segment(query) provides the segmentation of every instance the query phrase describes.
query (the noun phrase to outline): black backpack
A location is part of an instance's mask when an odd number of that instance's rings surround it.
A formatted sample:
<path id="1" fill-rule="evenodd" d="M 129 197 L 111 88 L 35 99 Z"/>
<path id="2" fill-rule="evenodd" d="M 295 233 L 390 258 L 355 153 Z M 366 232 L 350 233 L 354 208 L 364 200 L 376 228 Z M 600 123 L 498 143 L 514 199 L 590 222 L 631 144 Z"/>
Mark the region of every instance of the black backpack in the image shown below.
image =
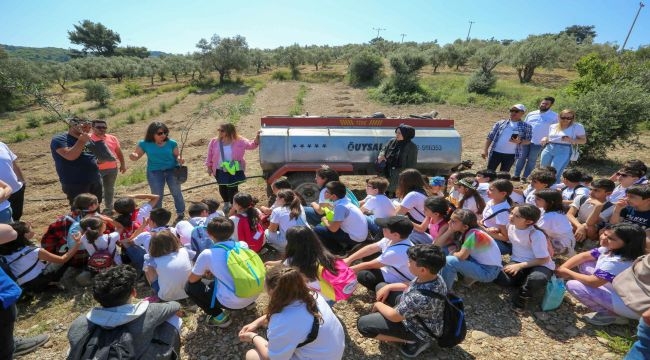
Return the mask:
<path id="1" fill-rule="evenodd" d="M 69 351 L 68 360 L 127 360 L 135 359 L 135 352 L 133 342 L 133 335 L 128 331 L 126 326 L 121 326 L 111 329 L 106 329 L 94 324 L 89 324 L 89 329 L 80 342 Z"/>
<path id="2" fill-rule="evenodd" d="M 464 304 L 462 299 L 452 294 L 445 296 L 429 290 L 423 289 L 417 289 L 418 291 L 427 296 L 444 300 L 445 304 L 443 315 L 443 329 L 442 333 L 439 337 L 435 336 L 420 317 L 416 316 L 417 320 L 432 337 L 437 340 L 438 345 L 443 348 L 450 348 L 459 344 L 465 339 L 467 330 L 466 325 L 464 308 Z"/>

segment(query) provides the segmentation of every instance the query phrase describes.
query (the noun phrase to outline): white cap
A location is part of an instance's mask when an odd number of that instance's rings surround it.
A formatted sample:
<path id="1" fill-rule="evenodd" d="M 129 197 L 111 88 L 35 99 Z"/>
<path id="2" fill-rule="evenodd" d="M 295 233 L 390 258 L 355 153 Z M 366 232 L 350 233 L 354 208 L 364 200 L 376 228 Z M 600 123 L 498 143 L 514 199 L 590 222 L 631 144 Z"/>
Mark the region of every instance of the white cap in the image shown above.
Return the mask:
<path id="1" fill-rule="evenodd" d="M 510 107 L 512 108 L 509 109 L 516 109 L 523 112 L 526 112 L 526 107 L 522 104 L 516 104 Z"/>

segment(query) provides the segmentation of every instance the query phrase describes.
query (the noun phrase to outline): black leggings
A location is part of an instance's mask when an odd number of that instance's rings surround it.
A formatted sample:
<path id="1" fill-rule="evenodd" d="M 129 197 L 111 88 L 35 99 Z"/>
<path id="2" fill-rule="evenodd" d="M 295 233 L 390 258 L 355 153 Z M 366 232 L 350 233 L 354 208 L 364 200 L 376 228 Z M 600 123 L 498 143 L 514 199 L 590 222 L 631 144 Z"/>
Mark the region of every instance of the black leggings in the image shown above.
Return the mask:
<path id="1" fill-rule="evenodd" d="M 215 284 L 213 283 L 217 280 L 209 282 L 207 285 L 201 280 L 193 283 L 187 282 L 185 286 L 185 291 L 189 298 L 196 303 L 207 315 L 216 316 L 220 315 L 225 307 L 219 303 L 218 299 L 215 299 L 215 306 L 212 308 L 210 307 L 212 299 Z"/>
<path id="2" fill-rule="evenodd" d="M 367 270 L 363 270 L 358 273 L 357 276 L 358 283 L 365 287 L 371 291 L 376 291 L 376 287 L 381 283 L 385 282 L 383 275 L 380 269 L 369 269 Z"/>
<path id="3" fill-rule="evenodd" d="M 224 202 L 232 203 L 234 196 L 234 195 L 238 193 L 238 186 L 219 185 L 219 192 Z"/>

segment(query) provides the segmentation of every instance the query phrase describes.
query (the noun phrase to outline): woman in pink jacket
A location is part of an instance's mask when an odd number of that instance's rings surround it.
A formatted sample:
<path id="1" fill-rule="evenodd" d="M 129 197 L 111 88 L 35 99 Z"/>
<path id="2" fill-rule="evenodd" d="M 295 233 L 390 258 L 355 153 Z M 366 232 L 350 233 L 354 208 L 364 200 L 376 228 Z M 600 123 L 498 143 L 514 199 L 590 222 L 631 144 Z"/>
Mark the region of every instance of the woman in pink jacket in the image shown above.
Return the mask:
<path id="1" fill-rule="evenodd" d="M 238 135 L 234 125 L 229 123 L 219 125 L 218 132 L 218 136 L 212 139 L 209 144 L 205 163 L 208 173 L 214 176 L 219 186 L 219 192 L 225 203 L 232 203 L 233 196 L 238 192 L 238 185 L 246 181 L 245 170 L 245 164 L 244 156 L 245 150 L 252 150 L 258 147 L 261 130 L 257 132 L 257 137 L 252 141 Z"/>

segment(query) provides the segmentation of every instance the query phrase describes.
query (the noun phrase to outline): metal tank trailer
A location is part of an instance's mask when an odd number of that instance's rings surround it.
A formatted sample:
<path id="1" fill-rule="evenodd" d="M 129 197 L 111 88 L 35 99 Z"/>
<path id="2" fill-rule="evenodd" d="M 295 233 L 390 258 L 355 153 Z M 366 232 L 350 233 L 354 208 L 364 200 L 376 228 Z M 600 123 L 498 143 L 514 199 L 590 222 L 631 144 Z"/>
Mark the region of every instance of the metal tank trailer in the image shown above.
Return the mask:
<path id="1" fill-rule="evenodd" d="M 269 185 L 281 176 L 286 176 L 294 188 L 308 203 L 317 200 L 319 189 L 314 180 L 314 172 L 324 164 L 328 165 L 343 175 L 367 175 L 376 174 L 374 163 L 380 151 L 387 142 L 395 136 L 395 129 L 402 123 L 415 127 L 416 131 L 413 141 L 419 149 L 417 169 L 428 175 L 444 175 L 461 163 L 461 137 L 454 127 L 454 121 L 449 119 L 391 118 L 320 116 L 267 116 L 261 118 L 261 129 L 259 155 L 264 178 Z"/>

